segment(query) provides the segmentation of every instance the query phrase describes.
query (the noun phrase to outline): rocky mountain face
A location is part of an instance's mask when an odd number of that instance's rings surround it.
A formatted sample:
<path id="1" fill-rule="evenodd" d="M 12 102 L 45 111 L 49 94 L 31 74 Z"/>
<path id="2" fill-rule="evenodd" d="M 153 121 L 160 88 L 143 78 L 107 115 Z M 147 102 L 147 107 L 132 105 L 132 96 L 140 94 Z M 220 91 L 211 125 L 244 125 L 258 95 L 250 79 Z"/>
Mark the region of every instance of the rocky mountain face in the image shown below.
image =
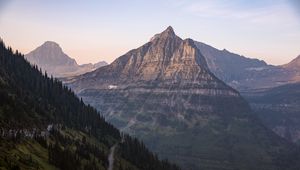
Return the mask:
<path id="1" fill-rule="evenodd" d="M 208 64 L 209 69 L 219 78 L 231 86 L 240 91 L 246 91 L 266 88 L 270 88 L 290 83 L 300 82 L 300 67 L 296 64 L 300 59 L 296 59 L 287 65 L 279 66 L 268 65 L 263 61 L 256 59 L 252 59 L 232 53 L 226 50 L 219 50 L 215 48 L 200 42 L 196 42 L 195 44 L 206 59 Z"/>
<path id="2" fill-rule="evenodd" d="M 92 72 L 70 79 L 67 85 L 73 89 L 85 102 L 95 107 L 104 115 L 106 119 L 125 132 L 136 136 L 143 140 L 146 144 L 162 158 L 167 158 L 179 164 L 185 169 L 193 170 L 200 169 L 265 169 L 292 169 L 296 164 L 282 155 L 290 156 L 293 146 L 266 128 L 251 114 L 251 110 L 247 103 L 238 92 L 217 78 L 209 69 L 209 65 L 193 40 L 189 39 L 183 40 L 176 36 L 172 28 L 168 27 L 165 31 L 154 36 L 151 41 L 136 49 L 130 51 L 117 59 L 109 65 L 100 68 Z"/>
<path id="3" fill-rule="evenodd" d="M 300 111 L 299 113 L 300 107 L 300 83 L 285 85 L 266 90 L 248 93 L 245 93 L 244 95 L 265 125 L 279 135 L 291 141 L 296 143 L 300 143 Z"/>
<path id="4" fill-rule="evenodd" d="M 62 77 L 78 75 L 95 70 L 96 69 L 107 64 L 106 62 L 102 61 L 94 65 L 90 64 L 78 65 L 75 60 L 71 58 L 63 52 L 62 48 L 56 43 L 55 42 L 47 41 L 42 45 L 26 55 L 25 56 L 26 59 L 32 64 L 34 64 L 41 68 L 43 71 L 47 71 L 47 73 L 52 75 L 56 77 Z"/>

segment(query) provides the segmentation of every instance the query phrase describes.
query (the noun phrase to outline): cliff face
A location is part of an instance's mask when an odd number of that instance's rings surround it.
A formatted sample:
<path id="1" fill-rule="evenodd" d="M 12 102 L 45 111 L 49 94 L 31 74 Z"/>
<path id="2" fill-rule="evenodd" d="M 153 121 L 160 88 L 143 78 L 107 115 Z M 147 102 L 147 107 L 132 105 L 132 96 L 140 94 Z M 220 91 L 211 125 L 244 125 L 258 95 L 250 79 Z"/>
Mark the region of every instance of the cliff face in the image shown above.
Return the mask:
<path id="1" fill-rule="evenodd" d="M 276 162 L 273 162 L 273 158 L 279 151 L 273 148 L 274 145 L 287 149 L 283 141 L 263 126 L 250 114 L 251 110 L 239 93 L 214 76 L 209 70 L 205 59 L 192 39 L 183 40 L 176 36 L 172 28 L 168 27 L 165 31 L 156 35 L 146 44 L 123 55 L 107 66 L 102 67 L 92 72 L 70 79 L 68 84 L 85 102 L 94 106 L 112 123 L 122 130 L 140 138 L 154 151 L 158 153 L 160 157 L 167 158 L 179 164 L 185 169 L 276 169 Z M 257 150 L 260 154 L 256 155 Z"/>
<path id="2" fill-rule="evenodd" d="M 117 59 L 110 65 L 96 70 L 96 71 L 78 77 L 74 79 L 75 83 L 70 84 L 76 90 L 80 90 L 85 88 L 104 89 L 109 89 L 109 85 L 117 85 L 119 89 L 123 89 L 126 87 L 136 86 L 138 83 L 148 87 L 157 86 L 167 86 L 184 85 L 203 87 L 214 87 L 222 89 L 226 89 L 237 95 L 238 94 L 215 77 L 209 70 L 205 59 L 196 47 L 193 40 L 189 39 L 183 40 L 176 35 L 171 27 L 169 28 L 151 39 L 151 41 L 142 46 L 137 49 L 132 50 Z"/>

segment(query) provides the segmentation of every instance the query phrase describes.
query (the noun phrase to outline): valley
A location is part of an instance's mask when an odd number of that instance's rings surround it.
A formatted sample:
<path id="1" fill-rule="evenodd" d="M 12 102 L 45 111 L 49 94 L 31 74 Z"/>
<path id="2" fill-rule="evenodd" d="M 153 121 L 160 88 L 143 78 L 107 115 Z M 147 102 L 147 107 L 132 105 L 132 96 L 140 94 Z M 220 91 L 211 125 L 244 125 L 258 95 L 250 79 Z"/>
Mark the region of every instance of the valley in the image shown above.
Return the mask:
<path id="1" fill-rule="evenodd" d="M 215 0 L 190 0 L 86 1 L 79 0 L 67 1 L 0 1 L 0 170 L 300 170 L 300 7 L 298 0 L 254 0 L 250 1 L 238 0 L 233 1 Z"/>

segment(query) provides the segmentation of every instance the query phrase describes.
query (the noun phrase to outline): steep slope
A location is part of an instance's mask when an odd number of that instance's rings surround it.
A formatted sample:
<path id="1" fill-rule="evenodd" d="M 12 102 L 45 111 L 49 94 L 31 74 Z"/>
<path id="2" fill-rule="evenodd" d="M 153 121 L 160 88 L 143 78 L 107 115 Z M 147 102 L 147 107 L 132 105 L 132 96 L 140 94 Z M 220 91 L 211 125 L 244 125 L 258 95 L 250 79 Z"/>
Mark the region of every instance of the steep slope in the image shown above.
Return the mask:
<path id="1" fill-rule="evenodd" d="M 275 132 L 279 135 L 293 142 L 300 143 L 300 112 L 299 114 L 300 106 L 300 84 L 299 83 L 295 84 L 291 84 L 277 87 L 263 91 L 248 93 L 244 94 L 254 110 L 255 110 L 257 114 L 264 124 Z"/>
<path id="2" fill-rule="evenodd" d="M 77 75 L 84 74 L 84 73 L 92 71 L 102 66 L 107 65 L 107 63 L 103 61 L 98 62 L 94 65 L 92 64 L 88 64 L 78 65 L 75 60 L 71 58 L 63 52 L 62 48 L 56 43 L 51 41 L 47 41 L 39 47 L 24 56 L 31 63 L 38 66 L 38 67 L 42 68 L 43 71 L 47 71 L 47 73 L 56 77 L 64 77 Z"/>
<path id="3" fill-rule="evenodd" d="M 150 152 L 145 146 L 136 139 L 132 138 L 127 135 L 121 135 L 117 129 L 105 121 L 93 107 L 85 105 L 81 100 L 79 100 L 71 90 L 64 86 L 58 80 L 50 78 L 46 74 L 42 75 L 36 66 L 31 66 L 24 58 L 22 54 L 12 52 L 11 48 L 6 48 L 2 40 L 0 43 L 0 169 L 72 169 L 76 170 L 91 169 L 98 169 L 103 170 L 108 168 L 108 158 L 110 147 L 116 146 L 113 165 L 115 169 L 150 170 L 158 169 L 163 170 L 167 169 L 170 170 L 179 169 L 174 165 L 170 164 L 166 161 L 159 161 L 157 157 Z"/>
<path id="4" fill-rule="evenodd" d="M 281 85 L 300 81 L 299 77 L 300 73 L 299 67 L 296 69 L 288 69 L 287 65 L 283 67 L 281 66 L 276 66 L 268 65 L 263 61 L 256 59 L 245 58 L 245 57 L 232 53 L 226 50 L 219 50 L 215 48 L 200 42 L 196 42 L 195 44 L 206 59 L 208 64 L 209 69 L 219 78 L 231 86 L 241 91 L 246 91 L 250 90 L 266 88 L 270 88 Z M 290 68 L 291 66 L 297 64 L 290 64 Z"/>
<path id="5" fill-rule="evenodd" d="M 289 63 L 281 66 L 282 67 L 290 71 L 288 72 L 291 72 L 292 74 L 291 82 L 300 82 L 300 55 L 294 59 Z"/>
<path id="6" fill-rule="evenodd" d="M 73 78 L 68 85 L 75 90 L 78 96 L 82 97 L 85 102 L 94 106 L 112 123 L 124 131 L 139 137 L 154 151 L 158 153 L 160 157 L 167 158 L 179 164 L 185 169 L 264 169 L 290 169 L 297 168 L 294 161 L 299 159 L 295 157 L 291 159 L 283 153 L 290 156 L 293 146 L 264 127 L 256 118 L 252 116 L 250 108 L 245 100 L 233 89 L 214 76 L 209 70 L 205 59 L 192 39 L 183 40 L 176 36 L 172 28 L 168 27 L 165 31 L 154 36 L 151 41 L 136 49 L 130 51 L 117 59 L 113 63 L 86 74 Z"/>
<path id="7" fill-rule="evenodd" d="M 282 66 L 282 67 L 292 70 L 299 70 L 300 68 L 300 55 L 298 56 L 289 63 Z"/>

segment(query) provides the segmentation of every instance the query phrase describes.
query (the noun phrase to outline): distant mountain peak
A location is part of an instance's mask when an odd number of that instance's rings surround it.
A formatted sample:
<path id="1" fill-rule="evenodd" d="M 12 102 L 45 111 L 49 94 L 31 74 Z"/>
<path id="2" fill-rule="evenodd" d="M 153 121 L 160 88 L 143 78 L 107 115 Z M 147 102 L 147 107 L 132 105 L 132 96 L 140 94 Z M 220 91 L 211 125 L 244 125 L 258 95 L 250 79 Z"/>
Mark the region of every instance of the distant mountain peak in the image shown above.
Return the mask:
<path id="1" fill-rule="evenodd" d="M 45 40 L 44 45 L 54 45 L 58 46 L 60 45 L 56 42 L 52 41 L 46 41 Z"/>
<path id="2" fill-rule="evenodd" d="M 48 67 L 51 66 L 64 65 L 73 66 L 77 66 L 77 64 L 75 60 L 71 58 L 63 52 L 62 48 L 60 47 L 58 43 L 51 41 L 47 41 L 25 56 L 29 61 L 42 67 L 44 65 Z"/>
<path id="3" fill-rule="evenodd" d="M 93 64 L 88 64 L 78 65 L 75 59 L 72 58 L 65 54 L 63 50 L 58 43 L 57 43 L 53 41 L 46 41 L 40 46 L 35 49 L 28 54 L 25 55 L 25 58 L 32 64 L 34 64 L 41 68 L 42 70 L 47 72 L 47 73 L 52 75 L 55 77 L 64 77 L 83 74 L 94 70 L 100 67 L 107 65 L 106 61 L 101 61 L 97 63 Z"/>
<path id="4" fill-rule="evenodd" d="M 40 47 L 51 49 L 55 49 L 55 50 L 63 52 L 61 51 L 63 51 L 59 44 L 53 41 L 47 41 L 43 43 Z"/>

